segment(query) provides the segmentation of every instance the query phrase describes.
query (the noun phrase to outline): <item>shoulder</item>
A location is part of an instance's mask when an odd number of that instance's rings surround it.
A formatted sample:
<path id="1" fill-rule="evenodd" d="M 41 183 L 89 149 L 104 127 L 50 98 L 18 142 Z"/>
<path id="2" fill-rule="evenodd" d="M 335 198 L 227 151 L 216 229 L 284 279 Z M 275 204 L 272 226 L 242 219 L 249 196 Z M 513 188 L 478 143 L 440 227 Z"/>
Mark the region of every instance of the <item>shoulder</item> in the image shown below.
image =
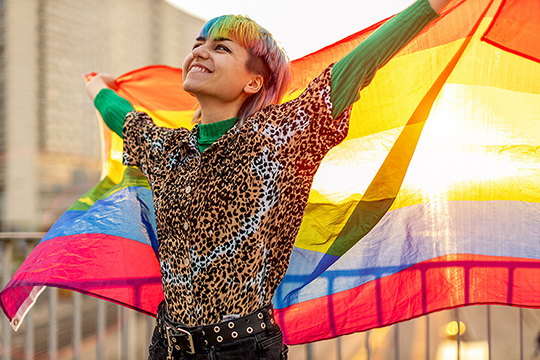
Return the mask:
<path id="1" fill-rule="evenodd" d="M 308 82 L 301 94 L 295 98 L 282 104 L 278 105 L 278 107 L 295 109 L 299 106 L 303 107 L 314 102 L 320 105 L 327 105 L 331 106 L 330 99 L 331 82 L 333 67 L 333 63 L 327 67 L 315 78 Z M 292 89 L 293 93 L 302 89 L 301 86 L 297 89 Z"/>
<path id="2" fill-rule="evenodd" d="M 330 89 L 331 83 L 332 74 L 334 66 L 334 64 L 331 64 L 324 69 L 319 75 L 309 82 L 302 94 L 301 93 L 300 97 L 305 96 L 316 96 L 320 95 L 320 91 Z"/>
<path id="3" fill-rule="evenodd" d="M 151 116 L 144 112 L 138 111 L 132 111 L 127 114 L 125 119 L 124 130 L 131 128 L 140 129 L 146 131 L 156 131 L 162 133 L 169 133 L 186 134 L 190 131 L 185 127 L 175 128 L 157 125 L 151 117 Z"/>
<path id="4" fill-rule="evenodd" d="M 300 95 L 293 99 L 273 107 L 271 111 L 274 112 L 287 113 L 292 117 L 303 117 L 304 115 L 321 116 L 326 116 L 332 108 L 331 95 L 331 81 L 333 64 L 323 70 L 321 74 L 309 82 Z"/>
<path id="5" fill-rule="evenodd" d="M 127 122 L 135 122 L 133 123 L 140 122 L 150 121 L 152 124 L 153 122 L 150 116 L 144 112 L 138 111 L 132 111 L 128 113 L 127 114 L 125 120 Z"/>

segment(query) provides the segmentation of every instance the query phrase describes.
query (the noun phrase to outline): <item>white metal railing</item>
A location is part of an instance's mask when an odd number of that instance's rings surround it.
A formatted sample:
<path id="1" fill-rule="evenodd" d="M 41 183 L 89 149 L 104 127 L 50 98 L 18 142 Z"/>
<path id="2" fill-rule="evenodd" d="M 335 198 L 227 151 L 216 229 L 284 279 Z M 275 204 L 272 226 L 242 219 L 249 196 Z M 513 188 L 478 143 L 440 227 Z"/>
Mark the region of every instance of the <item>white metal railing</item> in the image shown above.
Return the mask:
<path id="1" fill-rule="evenodd" d="M 476 306 L 444 311 L 392 326 L 321 342 L 291 347 L 289 355 L 290 360 L 367 360 L 390 359 L 467 360 L 540 359 L 540 351 L 538 333 L 540 329 L 540 310 L 522 309 L 499 306 Z M 113 304 L 74 292 L 48 287 L 29 314 L 17 334 L 12 331 L 6 317 L 2 315 L 1 338 L 1 360 L 62 359 L 147 359 L 147 347 L 154 325 L 153 318 Z M 38 233 L 0 233 L 0 248 L 2 289 L 9 280 L 15 269 L 44 234 Z M 464 323 L 468 329 L 462 337 Z M 453 326 L 455 330 L 447 330 Z"/>
<path id="2" fill-rule="evenodd" d="M 2 315 L 1 338 L 1 360 L 22 359 L 138 359 L 145 359 L 146 343 L 150 337 L 154 322 L 152 318 L 113 304 L 74 292 L 51 288 L 47 288 L 32 310 L 28 314 L 23 324 L 18 332 L 13 332 L 6 317 Z M 13 275 L 15 268 L 26 257 L 44 234 L 38 233 L 0 233 L 0 257 L 2 261 L 1 279 L 3 288 Z"/>

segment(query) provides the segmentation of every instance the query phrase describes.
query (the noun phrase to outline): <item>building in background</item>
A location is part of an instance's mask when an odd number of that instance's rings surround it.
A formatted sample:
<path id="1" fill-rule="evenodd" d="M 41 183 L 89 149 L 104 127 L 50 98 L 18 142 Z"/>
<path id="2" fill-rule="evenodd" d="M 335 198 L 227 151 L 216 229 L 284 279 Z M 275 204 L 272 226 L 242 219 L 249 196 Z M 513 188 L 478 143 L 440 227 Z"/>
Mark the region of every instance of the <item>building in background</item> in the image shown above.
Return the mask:
<path id="1" fill-rule="evenodd" d="M 101 167 L 99 129 L 93 105 L 85 93 L 81 74 L 89 71 L 104 72 L 120 75 L 136 68 L 152 64 L 181 65 L 204 21 L 179 10 L 163 0 L 0 0 L 0 231 L 42 231 L 48 229 L 61 213 L 98 181 Z"/>

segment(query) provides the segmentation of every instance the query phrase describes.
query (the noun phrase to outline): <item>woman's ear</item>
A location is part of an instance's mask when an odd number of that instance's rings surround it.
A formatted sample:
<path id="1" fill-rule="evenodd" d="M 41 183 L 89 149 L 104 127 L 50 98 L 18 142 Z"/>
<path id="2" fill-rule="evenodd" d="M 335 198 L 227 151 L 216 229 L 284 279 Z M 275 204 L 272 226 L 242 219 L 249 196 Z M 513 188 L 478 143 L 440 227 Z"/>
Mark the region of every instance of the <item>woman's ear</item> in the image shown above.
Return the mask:
<path id="1" fill-rule="evenodd" d="M 244 89 L 245 92 L 250 95 L 257 93 L 262 87 L 264 81 L 262 76 L 260 75 L 255 75 L 246 85 Z"/>

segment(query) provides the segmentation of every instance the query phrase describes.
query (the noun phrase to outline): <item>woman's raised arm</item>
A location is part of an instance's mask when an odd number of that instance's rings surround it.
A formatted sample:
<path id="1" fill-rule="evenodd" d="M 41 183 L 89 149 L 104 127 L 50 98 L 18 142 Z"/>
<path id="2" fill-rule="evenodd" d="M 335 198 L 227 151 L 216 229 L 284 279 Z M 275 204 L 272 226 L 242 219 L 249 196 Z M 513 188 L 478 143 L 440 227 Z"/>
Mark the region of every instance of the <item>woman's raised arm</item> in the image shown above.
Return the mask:
<path id="1" fill-rule="evenodd" d="M 359 99 L 359 91 L 370 83 L 378 69 L 382 67 L 423 29 L 428 24 L 438 16 L 437 12 L 450 0 L 418 0 L 410 6 L 387 21 L 341 60 L 335 64 L 332 74 L 332 90 L 331 95 L 333 106 L 333 112 L 334 118 Z"/>

